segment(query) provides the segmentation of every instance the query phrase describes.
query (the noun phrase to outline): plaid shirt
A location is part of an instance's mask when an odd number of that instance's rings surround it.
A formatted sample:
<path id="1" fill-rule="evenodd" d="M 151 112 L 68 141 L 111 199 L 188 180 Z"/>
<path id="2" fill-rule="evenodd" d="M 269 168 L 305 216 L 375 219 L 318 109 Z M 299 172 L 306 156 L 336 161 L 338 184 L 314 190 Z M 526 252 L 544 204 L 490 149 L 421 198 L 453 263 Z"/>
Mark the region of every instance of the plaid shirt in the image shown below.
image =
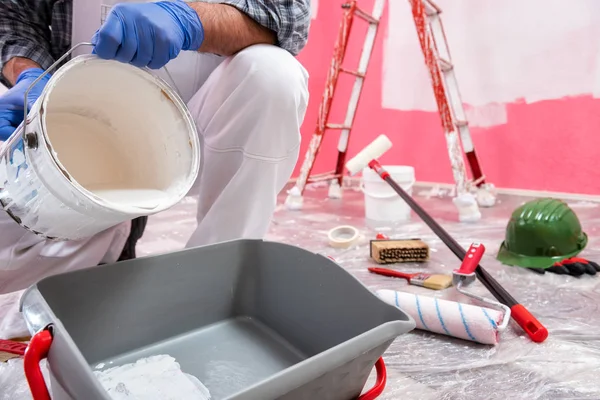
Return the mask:
<path id="1" fill-rule="evenodd" d="M 71 47 L 72 1 L 85 1 L 83 0 L 0 0 L 0 70 L 7 61 L 14 57 L 23 57 L 36 61 L 44 70 Z M 262 25 L 277 33 L 278 45 L 296 56 L 306 43 L 311 18 L 310 11 L 310 0 L 203 0 L 208 2 L 229 4 L 243 12 Z M 8 87 L 8 82 L 0 75 L 0 80 Z"/>

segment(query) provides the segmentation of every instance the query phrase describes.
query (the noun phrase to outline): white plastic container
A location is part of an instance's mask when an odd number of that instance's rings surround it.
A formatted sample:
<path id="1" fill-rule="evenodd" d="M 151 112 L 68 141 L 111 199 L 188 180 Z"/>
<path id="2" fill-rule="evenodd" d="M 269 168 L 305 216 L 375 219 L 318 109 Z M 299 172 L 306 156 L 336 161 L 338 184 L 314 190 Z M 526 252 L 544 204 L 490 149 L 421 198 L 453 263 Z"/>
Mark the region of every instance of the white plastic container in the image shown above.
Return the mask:
<path id="1" fill-rule="evenodd" d="M 120 223 L 140 216 L 153 214 L 172 207 L 187 194 L 197 177 L 200 165 L 200 145 L 194 121 L 184 103 L 165 82 L 142 69 L 114 61 L 102 60 L 91 54 L 75 58 L 56 71 L 29 113 L 26 133 L 22 124 L 0 150 L 0 205 L 22 226 L 45 238 L 61 240 L 86 238 Z"/>
<path id="2" fill-rule="evenodd" d="M 365 196 L 365 214 L 367 221 L 377 223 L 390 223 L 401 222 L 410 220 L 411 210 L 404 200 L 378 175 L 368 167 L 363 170 L 361 188 Z M 415 172 L 413 167 L 409 166 L 382 166 L 388 171 L 392 177 L 407 193 L 412 195 L 412 188 L 415 182 Z"/>

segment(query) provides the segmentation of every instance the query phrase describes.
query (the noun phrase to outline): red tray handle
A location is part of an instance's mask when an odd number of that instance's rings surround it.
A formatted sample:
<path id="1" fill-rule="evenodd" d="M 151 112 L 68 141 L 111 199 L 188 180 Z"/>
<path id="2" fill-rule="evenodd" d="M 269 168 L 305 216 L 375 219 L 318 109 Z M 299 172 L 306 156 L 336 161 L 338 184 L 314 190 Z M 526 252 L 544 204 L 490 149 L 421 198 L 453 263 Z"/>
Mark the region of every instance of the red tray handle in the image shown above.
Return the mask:
<path id="1" fill-rule="evenodd" d="M 377 379 L 374 387 L 367 392 L 359 396 L 358 400 L 373 400 L 380 396 L 385 388 L 387 380 L 387 374 L 385 364 L 383 358 L 379 358 L 375 365 L 377 374 Z"/>
<path id="2" fill-rule="evenodd" d="M 40 368 L 40 362 L 47 357 L 53 340 L 52 334 L 49 329 L 44 329 L 33 336 L 25 352 L 24 359 L 24 369 L 26 378 L 32 394 L 33 400 L 51 400 L 51 398 L 43 375 Z"/>

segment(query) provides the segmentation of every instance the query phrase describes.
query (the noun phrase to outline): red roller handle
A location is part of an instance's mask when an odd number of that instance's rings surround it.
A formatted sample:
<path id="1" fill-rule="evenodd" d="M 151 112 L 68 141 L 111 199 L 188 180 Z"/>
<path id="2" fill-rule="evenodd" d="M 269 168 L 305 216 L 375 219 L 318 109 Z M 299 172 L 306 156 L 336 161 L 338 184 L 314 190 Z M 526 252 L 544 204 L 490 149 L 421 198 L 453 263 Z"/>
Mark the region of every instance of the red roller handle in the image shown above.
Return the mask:
<path id="1" fill-rule="evenodd" d="M 382 358 L 379 358 L 375 365 L 377 374 L 377 378 L 375 386 L 367 392 L 359 396 L 358 400 L 373 400 L 380 396 L 385 388 L 387 381 L 387 374 L 385 364 Z"/>
<path id="2" fill-rule="evenodd" d="M 522 304 L 518 304 L 511 307 L 511 316 L 518 324 L 528 335 L 534 342 L 539 343 L 543 342 L 548 336 L 548 331 Z"/>
<path id="3" fill-rule="evenodd" d="M 34 335 L 28 346 L 24 356 L 24 365 L 25 375 L 32 394 L 33 400 L 51 400 L 51 398 L 39 365 L 41 361 L 47 357 L 53 340 L 51 330 L 45 329 Z"/>
<path id="4" fill-rule="evenodd" d="M 467 275 L 474 274 L 476 269 L 480 262 L 484 254 L 485 250 L 485 245 L 478 243 L 472 243 L 465 255 L 459 269 L 454 271 L 460 274 Z"/>

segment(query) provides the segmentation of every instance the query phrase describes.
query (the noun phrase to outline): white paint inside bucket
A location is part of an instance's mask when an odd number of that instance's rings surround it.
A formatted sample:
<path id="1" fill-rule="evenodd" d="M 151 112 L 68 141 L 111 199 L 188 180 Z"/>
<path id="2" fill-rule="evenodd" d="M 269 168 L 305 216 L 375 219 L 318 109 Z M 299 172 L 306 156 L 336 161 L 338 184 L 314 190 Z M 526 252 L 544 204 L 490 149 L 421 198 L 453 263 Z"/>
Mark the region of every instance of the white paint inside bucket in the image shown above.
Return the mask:
<path id="1" fill-rule="evenodd" d="M 408 205 L 392 188 L 389 184 L 382 179 L 379 175 L 369 168 L 365 168 L 362 173 L 362 187 L 365 197 L 365 216 L 367 220 L 377 223 L 388 223 L 401 222 L 410 220 L 411 210 Z M 413 167 L 409 166 L 382 166 L 389 172 L 391 176 L 408 194 L 412 195 L 412 188 L 415 182 L 415 172 Z"/>
<path id="2" fill-rule="evenodd" d="M 193 153 L 187 124 L 182 113 L 163 89 L 157 85 L 149 74 L 122 63 L 95 61 L 82 63 L 70 69 L 55 82 L 45 102 L 44 119 L 50 146 L 59 164 L 69 177 L 86 190 L 92 193 L 108 206 L 118 211 L 144 214 L 138 209 L 159 210 L 169 207 L 187 191 L 193 162 Z"/>

